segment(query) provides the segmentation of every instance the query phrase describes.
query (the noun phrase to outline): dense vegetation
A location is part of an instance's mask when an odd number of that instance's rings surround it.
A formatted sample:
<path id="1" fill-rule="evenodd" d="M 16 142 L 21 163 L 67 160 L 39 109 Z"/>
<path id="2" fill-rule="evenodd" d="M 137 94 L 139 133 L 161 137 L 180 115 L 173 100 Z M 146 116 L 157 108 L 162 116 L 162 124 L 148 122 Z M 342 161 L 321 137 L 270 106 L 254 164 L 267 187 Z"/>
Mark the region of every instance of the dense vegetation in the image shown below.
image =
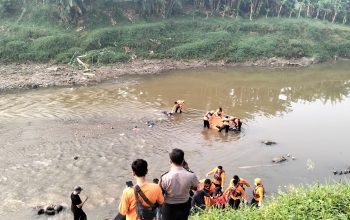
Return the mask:
<path id="1" fill-rule="evenodd" d="M 315 185 L 309 188 L 300 187 L 296 188 L 291 188 L 288 193 L 279 193 L 275 198 L 271 198 L 261 209 L 246 208 L 236 211 L 231 210 L 223 211 L 215 209 L 211 209 L 200 214 L 195 215 L 190 218 L 192 220 L 215 220 L 244 219 L 248 220 L 265 219 L 334 219 L 345 220 L 350 219 L 350 184 L 336 184 L 334 185 Z"/>
<path id="2" fill-rule="evenodd" d="M 71 63 L 76 62 L 76 57 L 81 56 L 81 60 L 90 63 L 106 63 L 121 62 L 137 58 L 164 59 L 162 58 L 221 60 L 229 62 L 237 62 L 275 57 L 295 58 L 306 57 L 317 57 L 323 59 L 327 59 L 335 57 L 350 57 L 350 26 L 310 19 L 311 17 L 320 18 L 322 13 L 323 17 L 328 20 L 342 22 L 341 16 L 346 16 L 341 10 L 336 12 L 333 6 L 334 2 L 323 4 L 317 8 L 314 1 L 307 1 L 299 2 L 292 0 L 285 1 L 237 0 L 188 1 L 172 0 L 138 0 L 133 2 L 117 0 L 102 0 L 98 1 L 86 0 L 37 0 L 33 1 L 19 0 L 0 0 L 0 16 L 2 20 L 0 27 L 0 62 L 53 61 L 61 63 Z M 343 0 L 338 0 L 341 5 L 344 10 Z M 288 18 L 301 16 L 310 18 Z M 270 15 L 275 17 L 265 19 Z"/>

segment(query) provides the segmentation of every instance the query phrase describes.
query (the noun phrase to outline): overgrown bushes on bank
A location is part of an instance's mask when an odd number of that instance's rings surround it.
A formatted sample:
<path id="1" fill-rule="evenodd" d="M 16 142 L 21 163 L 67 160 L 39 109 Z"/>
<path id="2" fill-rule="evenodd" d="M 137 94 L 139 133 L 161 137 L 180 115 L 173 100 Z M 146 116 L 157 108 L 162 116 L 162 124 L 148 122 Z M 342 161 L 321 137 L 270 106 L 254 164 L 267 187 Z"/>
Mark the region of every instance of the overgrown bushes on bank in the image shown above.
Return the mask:
<path id="1" fill-rule="evenodd" d="M 264 202 L 264 206 L 258 209 L 246 207 L 236 211 L 228 209 L 224 211 L 216 209 L 211 209 L 191 216 L 190 220 L 220 220 L 243 219 L 247 220 L 266 219 L 279 219 L 283 220 L 288 219 L 329 219 L 346 220 L 350 219 L 350 186 L 347 182 L 342 184 L 326 185 L 315 185 L 308 187 L 291 187 L 287 193 L 280 193 Z"/>
<path id="2" fill-rule="evenodd" d="M 113 27 L 106 27 L 80 32 L 61 26 L 43 26 L 32 24 L 24 24 L 8 23 L 1 27 L 0 36 L 0 62 L 51 61 L 62 63 L 71 63 L 78 56 L 85 56 L 84 61 L 89 63 L 100 64 L 129 61 L 132 56 L 142 59 L 160 59 L 165 58 L 186 59 L 221 60 L 232 62 L 238 62 L 277 57 L 291 58 L 310 57 L 316 57 L 327 59 L 335 57 L 350 57 L 350 27 L 306 19 L 262 19 L 254 21 L 250 21 L 243 19 L 214 18 L 205 19 L 199 18 L 195 19 L 184 17 L 151 22 L 151 23 L 140 22 L 135 24 L 126 23 Z"/>

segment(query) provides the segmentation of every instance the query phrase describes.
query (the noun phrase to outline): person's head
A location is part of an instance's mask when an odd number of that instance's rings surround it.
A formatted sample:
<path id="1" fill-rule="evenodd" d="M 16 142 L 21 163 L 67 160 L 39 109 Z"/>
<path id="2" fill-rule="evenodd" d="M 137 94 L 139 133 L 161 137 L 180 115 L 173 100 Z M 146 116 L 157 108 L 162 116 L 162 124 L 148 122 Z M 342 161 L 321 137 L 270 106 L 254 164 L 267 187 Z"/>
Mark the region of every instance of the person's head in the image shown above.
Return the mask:
<path id="1" fill-rule="evenodd" d="M 239 175 L 235 175 L 234 174 L 233 179 L 239 180 L 241 179 L 237 176 Z"/>
<path id="2" fill-rule="evenodd" d="M 138 159 L 134 161 L 133 162 L 131 166 L 133 173 L 134 176 L 138 177 L 142 177 L 146 176 L 146 175 L 148 171 L 147 166 L 148 168 L 148 165 L 146 161 L 142 159 Z"/>
<path id="3" fill-rule="evenodd" d="M 197 191 L 198 190 L 197 186 L 192 186 L 191 189 L 193 191 Z"/>
<path id="4" fill-rule="evenodd" d="M 209 179 L 205 179 L 204 184 L 204 188 L 210 188 L 211 184 L 211 180 Z"/>
<path id="5" fill-rule="evenodd" d="M 176 102 L 175 100 L 174 104 L 178 104 L 177 100 Z"/>
<path id="6" fill-rule="evenodd" d="M 219 111 L 222 112 L 223 111 L 221 106 L 220 108 L 219 106 Z"/>
<path id="7" fill-rule="evenodd" d="M 223 167 L 222 166 L 218 166 L 218 170 L 220 173 L 223 169 Z"/>
<path id="8" fill-rule="evenodd" d="M 254 184 L 257 185 L 255 186 L 262 185 L 262 181 L 261 178 L 255 178 L 254 180 Z"/>
<path id="9" fill-rule="evenodd" d="M 159 179 L 158 178 L 154 178 L 153 181 L 153 183 L 158 184 L 159 183 Z"/>
<path id="10" fill-rule="evenodd" d="M 234 179 L 233 180 L 233 185 L 236 186 L 238 185 L 239 181 L 240 180 Z"/>
<path id="11" fill-rule="evenodd" d="M 221 187 L 216 187 L 213 193 L 215 196 L 221 196 L 222 194 L 222 192 Z"/>
<path id="12" fill-rule="evenodd" d="M 184 152 L 180 149 L 176 148 L 172 150 L 169 155 L 171 161 L 174 165 L 181 166 L 183 165 L 184 157 Z"/>
<path id="13" fill-rule="evenodd" d="M 80 194 L 83 189 L 81 189 L 83 188 L 79 186 L 75 186 L 74 189 L 75 194 Z"/>
<path id="14" fill-rule="evenodd" d="M 239 124 L 240 120 L 239 118 L 235 118 L 234 120 L 235 124 Z"/>

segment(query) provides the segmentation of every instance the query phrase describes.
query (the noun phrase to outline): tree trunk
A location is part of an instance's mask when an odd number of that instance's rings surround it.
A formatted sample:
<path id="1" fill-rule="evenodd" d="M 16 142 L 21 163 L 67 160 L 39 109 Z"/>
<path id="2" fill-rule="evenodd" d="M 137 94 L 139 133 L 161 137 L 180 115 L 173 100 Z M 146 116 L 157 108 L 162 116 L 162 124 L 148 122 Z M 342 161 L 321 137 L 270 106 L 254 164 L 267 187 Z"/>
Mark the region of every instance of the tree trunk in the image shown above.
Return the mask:
<path id="1" fill-rule="evenodd" d="M 292 16 L 293 11 L 291 10 L 289 14 L 289 18 L 293 17 Z"/>
<path id="2" fill-rule="evenodd" d="M 332 21 L 333 24 L 335 20 L 337 15 L 337 10 L 334 14 Z"/>
<path id="3" fill-rule="evenodd" d="M 327 15 L 327 12 L 325 11 L 324 13 L 323 20 L 324 22 Z"/>
<path id="4" fill-rule="evenodd" d="M 269 11 L 267 9 L 265 18 L 266 18 L 267 20 L 268 16 Z"/>
<path id="5" fill-rule="evenodd" d="M 307 17 L 311 16 L 310 15 L 310 4 L 308 4 L 307 9 Z"/>
<path id="6" fill-rule="evenodd" d="M 298 18 L 300 18 L 302 9 L 302 5 L 299 9 Z"/>
<path id="7" fill-rule="evenodd" d="M 346 24 L 347 20 L 347 16 L 345 15 L 344 14 L 343 20 L 343 24 Z"/>
<path id="8" fill-rule="evenodd" d="M 242 0 L 238 0 L 238 2 L 236 8 L 236 18 L 240 17 L 239 16 L 241 1 Z"/>
<path id="9" fill-rule="evenodd" d="M 278 12 L 278 16 L 277 16 L 279 19 L 281 11 L 283 6 L 283 4 L 281 4 Z"/>
<path id="10" fill-rule="evenodd" d="M 318 19 L 320 11 L 320 9 L 318 9 L 317 12 L 315 19 Z"/>
<path id="11" fill-rule="evenodd" d="M 253 1 L 251 0 L 250 9 L 250 21 L 252 21 L 253 11 Z"/>

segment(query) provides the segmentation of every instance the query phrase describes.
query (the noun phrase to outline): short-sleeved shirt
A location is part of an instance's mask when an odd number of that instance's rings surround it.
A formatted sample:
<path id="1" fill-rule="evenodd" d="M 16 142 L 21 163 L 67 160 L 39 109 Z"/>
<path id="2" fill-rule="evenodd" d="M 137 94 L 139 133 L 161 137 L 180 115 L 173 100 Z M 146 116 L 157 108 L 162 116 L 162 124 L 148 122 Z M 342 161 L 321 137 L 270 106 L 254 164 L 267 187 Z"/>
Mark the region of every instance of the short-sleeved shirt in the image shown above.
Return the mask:
<path id="1" fill-rule="evenodd" d="M 136 212 L 136 200 L 135 195 L 134 188 L 127 187 L 123 192 L 119 206 L 119 213 L 123 215 L 126 215 L 126 220 L 137 220 L 139 219 Z M 164 199 L 161 188 L 158 184 L 150 183 L 145 183 L 141 185 L 139 185 L 139 186 L 144 194 L 148 198 L 151 203 L 155 204 L 156 202 L 159 204 L 163 204 L 164 200 Z M 143 205 L 148 206 L 141 198 L 139 195 L 139 200 L 141 200 Z"/>
<path id="2" fill-rule="evenodd" d="M 193 187 L 197 185 L 199 181 L 198 180 L 195 174 L 181 167 L 172 167 L 169 172 L 165 174 L 161 177 L 160 184 L 162 188 L 165 192 L 165 203 L 170 204 L 179 204 L 188 202 L 190 196 L 189 194 L 191 187 Z"/>
<path id="3" fill-rule="evenodd" d="M 76 206 L 82 203 L 82 202 L 79 195 L 77 194 L 72 193 L 71 196 L 72 205 L 71 206 L 72 211 L 75 212 L 81 210 L 81 209 Z"/>

